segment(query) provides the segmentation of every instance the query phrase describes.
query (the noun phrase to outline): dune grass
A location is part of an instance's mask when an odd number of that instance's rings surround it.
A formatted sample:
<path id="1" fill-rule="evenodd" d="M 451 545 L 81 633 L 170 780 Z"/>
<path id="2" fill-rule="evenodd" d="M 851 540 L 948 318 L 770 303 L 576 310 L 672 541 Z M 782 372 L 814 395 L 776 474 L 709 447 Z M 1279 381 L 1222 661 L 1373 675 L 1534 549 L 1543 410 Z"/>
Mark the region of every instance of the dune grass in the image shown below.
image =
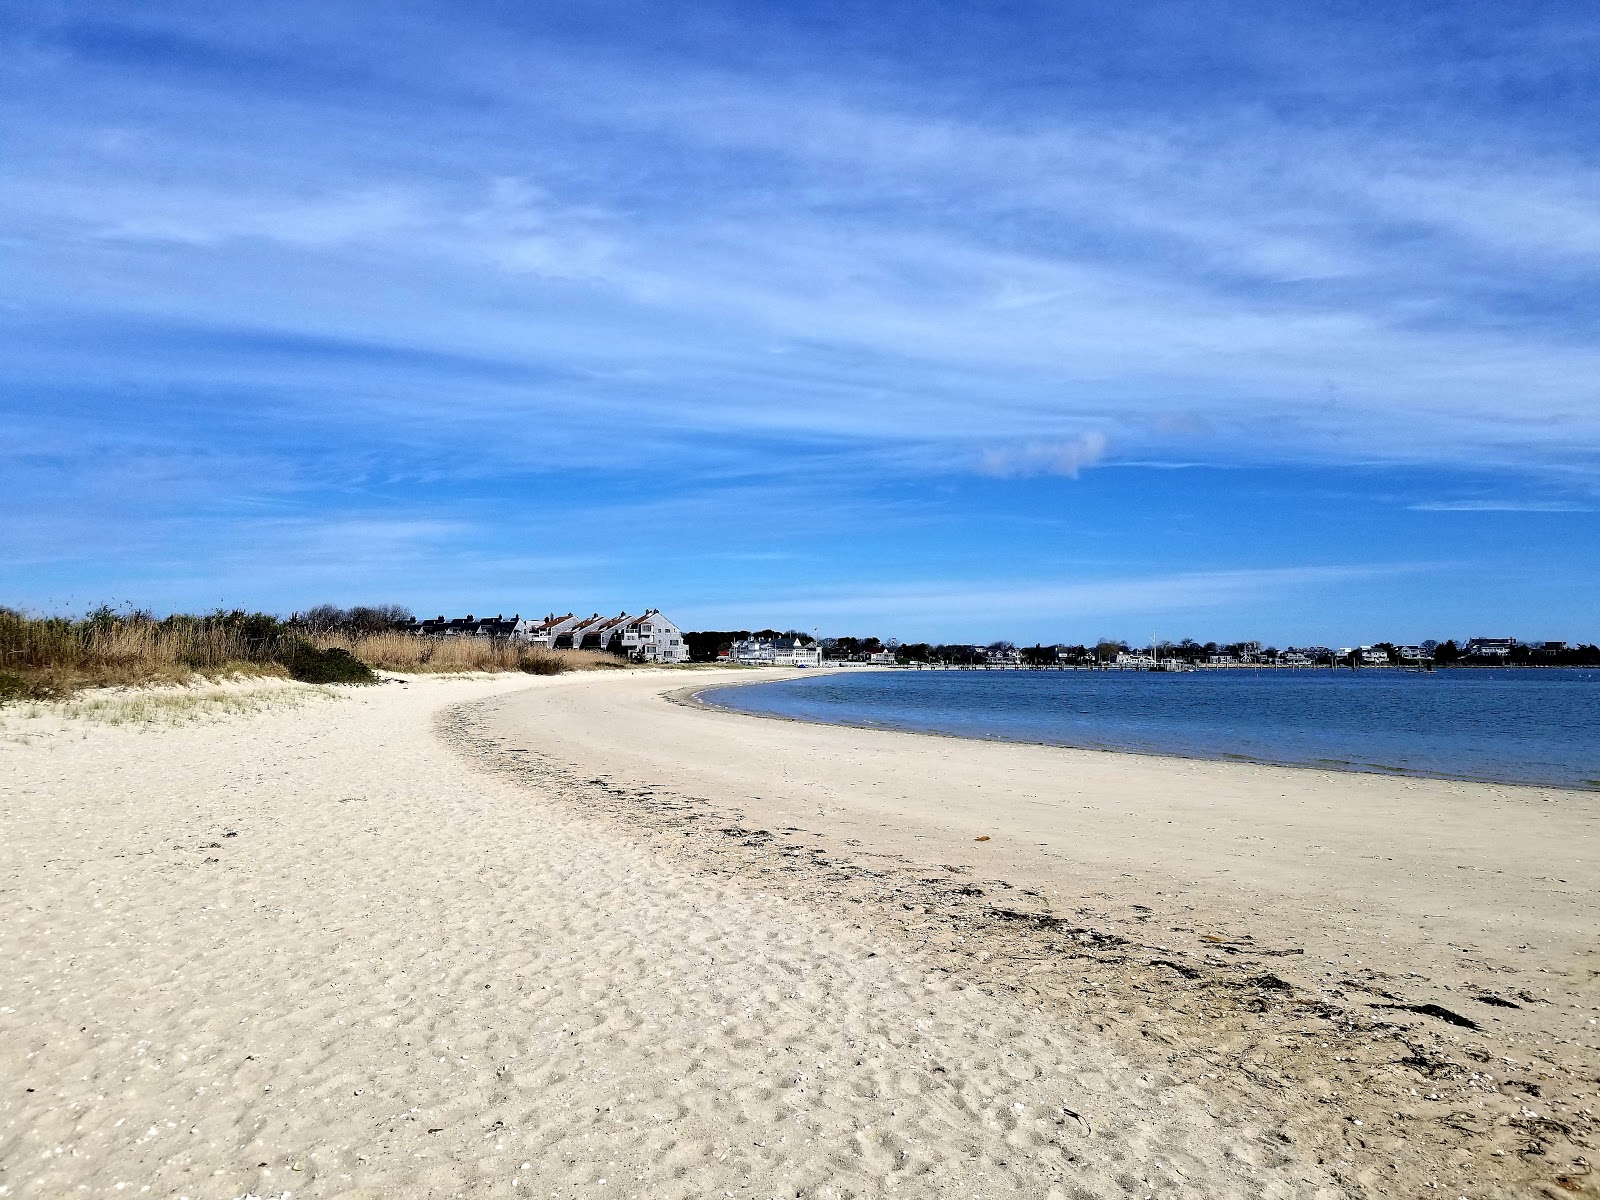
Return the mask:
<path id="1" fill-rule="evenodd" d="M 187 683 L 195 679 L 240 676 L 273 676 L 315 683 L 359 683 L 375 681 L 374 669 L 403 673 L 452 674 L 487 672 L 521 672 L 546 675 L 625 666 L 617 657 L 599 652 L 557 651 L 487 638 L 428 638 L 399 633 L 315 632 L 266 614 L 237 611 L 156 618 L 144 612 L 118 613 L 104 607 L 82 618 L 34 617 L 0 606 L 0 702 L 63 699 L 85 688 Z"/>
<path id="2" fill-rule="evenodd" d="M 401 633 L 346 634 L 326 633 L 315 635 L 314 642 L 323 649 L 342 649 L 373 668 L 405 674 L 453 674 L 479 672 L 520 672 L 552 676 L 569 671 L 620 668 L 628 664 L 614 655 L 592 651 L 555 650 L 487 638 L 430 638 Z"/>
<path id="3" fill-rule="evenodd" d="M 159 620 L 142 613 L 117 614 L 103 608 L 83 618 L 36 618 L 0 607 L 0 699 L 44 699 L 66 696 L 86 687 L 186 682 L 197 676 L 252 675 L 290 675 L 278 656 L 282 643 L 281 623 L 261 614 L 217 614 L 207 617 L 177 616 Z"/>

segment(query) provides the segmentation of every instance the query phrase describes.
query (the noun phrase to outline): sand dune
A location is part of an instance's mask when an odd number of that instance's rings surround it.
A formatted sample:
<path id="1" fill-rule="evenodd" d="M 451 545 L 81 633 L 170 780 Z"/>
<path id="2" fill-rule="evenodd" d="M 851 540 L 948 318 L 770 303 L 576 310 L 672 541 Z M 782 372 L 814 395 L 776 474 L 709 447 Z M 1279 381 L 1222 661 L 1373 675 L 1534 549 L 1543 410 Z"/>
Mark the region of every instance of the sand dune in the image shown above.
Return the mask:
<path id="1" fill-rule="evenodd" d="M 248 711 L 115 726 L 81 716 L 6 723 L 0 747 L 4 980 L 0 987 L 0 1191 L 9 1196 L 620 1196 L 1109 1195 L 1306 1196 L 1339 1194 L 1327 1175 L 1272 1136 L 1273 1120 L 1213 1113 L 1204 1090 L 1149 1068 L 1020 999 L 996 998 L 949 976 L 880 930 L 663 854 L 641 830 L 465 758 L 434 730 L 441 710 L 522 690 L 568 701 L 619 680 L 513 680 L 396 684 Z"/>

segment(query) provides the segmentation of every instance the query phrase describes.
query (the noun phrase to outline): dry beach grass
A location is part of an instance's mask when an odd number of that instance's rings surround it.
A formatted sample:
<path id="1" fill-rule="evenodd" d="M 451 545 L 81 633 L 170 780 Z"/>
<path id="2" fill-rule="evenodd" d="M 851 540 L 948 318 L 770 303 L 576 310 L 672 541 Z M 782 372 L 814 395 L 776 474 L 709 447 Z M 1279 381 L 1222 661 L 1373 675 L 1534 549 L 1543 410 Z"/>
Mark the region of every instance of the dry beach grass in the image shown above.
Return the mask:
<path id="1" fill-rule="evenodd" d="M 425 638 L 390 632 L 361 633 L 305 630 L 260 613 L 224 612 L 201 616 L 175 615 L 160 619 L 141 613 L 116 613 L 104 608 L 81 619 L 33 617 L 0 606 L 0 701 L 60 699 L 86 688 L 172 684 L 240 677 L 290 677 L 317 682 L 362 682 L 367 668 L 411 674 L 510 672 L 545 675 L 623 666 L 615 656 L 589 651 L 553 650 L 488 638 Z"/>
<path id="2" fill-rule="evenodd" d="M 183 682 L 198 676 L 287 674 L 273 654 L 274 645 L 248 622 L 179 617 L 158 621 L 133 615 L 119 616 L 103 611 L 80 621 L 62 618 L 34 618 L 10 609 L 0 608 L 0 695 L 61 696 L 85 687 Z"/>
<path id="3" fill-rule="evenodd" d="M 566 671 L 615 669 L 627 665 L 622 658 L 596 651 L 554 650 L 486 638 L 426 638 L 397 633 L 355 635 L 329 633 L 316 635 L 313 640 L 321 648 L 342 648 L 373 668 L 405 674 L 492 672 L 520 672 L 543 675 L 558 674 Z"/>

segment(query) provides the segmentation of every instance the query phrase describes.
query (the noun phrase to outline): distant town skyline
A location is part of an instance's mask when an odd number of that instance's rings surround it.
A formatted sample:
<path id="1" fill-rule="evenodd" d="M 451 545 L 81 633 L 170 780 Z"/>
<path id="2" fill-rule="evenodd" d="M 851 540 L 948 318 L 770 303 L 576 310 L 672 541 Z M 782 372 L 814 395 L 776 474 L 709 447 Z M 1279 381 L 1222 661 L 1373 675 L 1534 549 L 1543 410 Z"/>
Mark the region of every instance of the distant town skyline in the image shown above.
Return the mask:
<path id="1" fill-rule="evenodd" d="M 649 602 L 688 629 L 764 625 L 880 631 L 913 641 L 1195 638 L 1336 644 L 1449 636 L 1600 639 L 1600 173 L 1599 9 L 1556 3 L 1343 6 L 881 3 L 462 5 L 66 3 L 10 9 L 0 40 L 6 170 L 0 180 L 1 603 L 59 613 L 111 602 L 164 611 L 394 602 L 431 612 Z"/>

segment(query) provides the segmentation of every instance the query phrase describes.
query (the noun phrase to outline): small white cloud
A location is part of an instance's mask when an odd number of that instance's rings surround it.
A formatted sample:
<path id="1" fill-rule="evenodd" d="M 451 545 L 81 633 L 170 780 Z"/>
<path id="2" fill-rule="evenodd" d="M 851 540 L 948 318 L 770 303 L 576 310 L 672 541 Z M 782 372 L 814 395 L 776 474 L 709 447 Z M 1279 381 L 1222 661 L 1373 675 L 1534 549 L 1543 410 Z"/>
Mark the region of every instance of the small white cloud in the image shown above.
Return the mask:
<path id="1" fill-rule="evenodd" d="M 1036 441 L 1017 446 L 985 450 L 980 458 L 979 469 L 984 474 L 1002 478 L 1046 474 L 1055 474 L 1076 478 L 1082 469 L 1094 465 L 1104 457 L 1108 443 L 1105 435 L 1097 431 L 1090 431 L 1075 438 L 1062 441 Z"/>

